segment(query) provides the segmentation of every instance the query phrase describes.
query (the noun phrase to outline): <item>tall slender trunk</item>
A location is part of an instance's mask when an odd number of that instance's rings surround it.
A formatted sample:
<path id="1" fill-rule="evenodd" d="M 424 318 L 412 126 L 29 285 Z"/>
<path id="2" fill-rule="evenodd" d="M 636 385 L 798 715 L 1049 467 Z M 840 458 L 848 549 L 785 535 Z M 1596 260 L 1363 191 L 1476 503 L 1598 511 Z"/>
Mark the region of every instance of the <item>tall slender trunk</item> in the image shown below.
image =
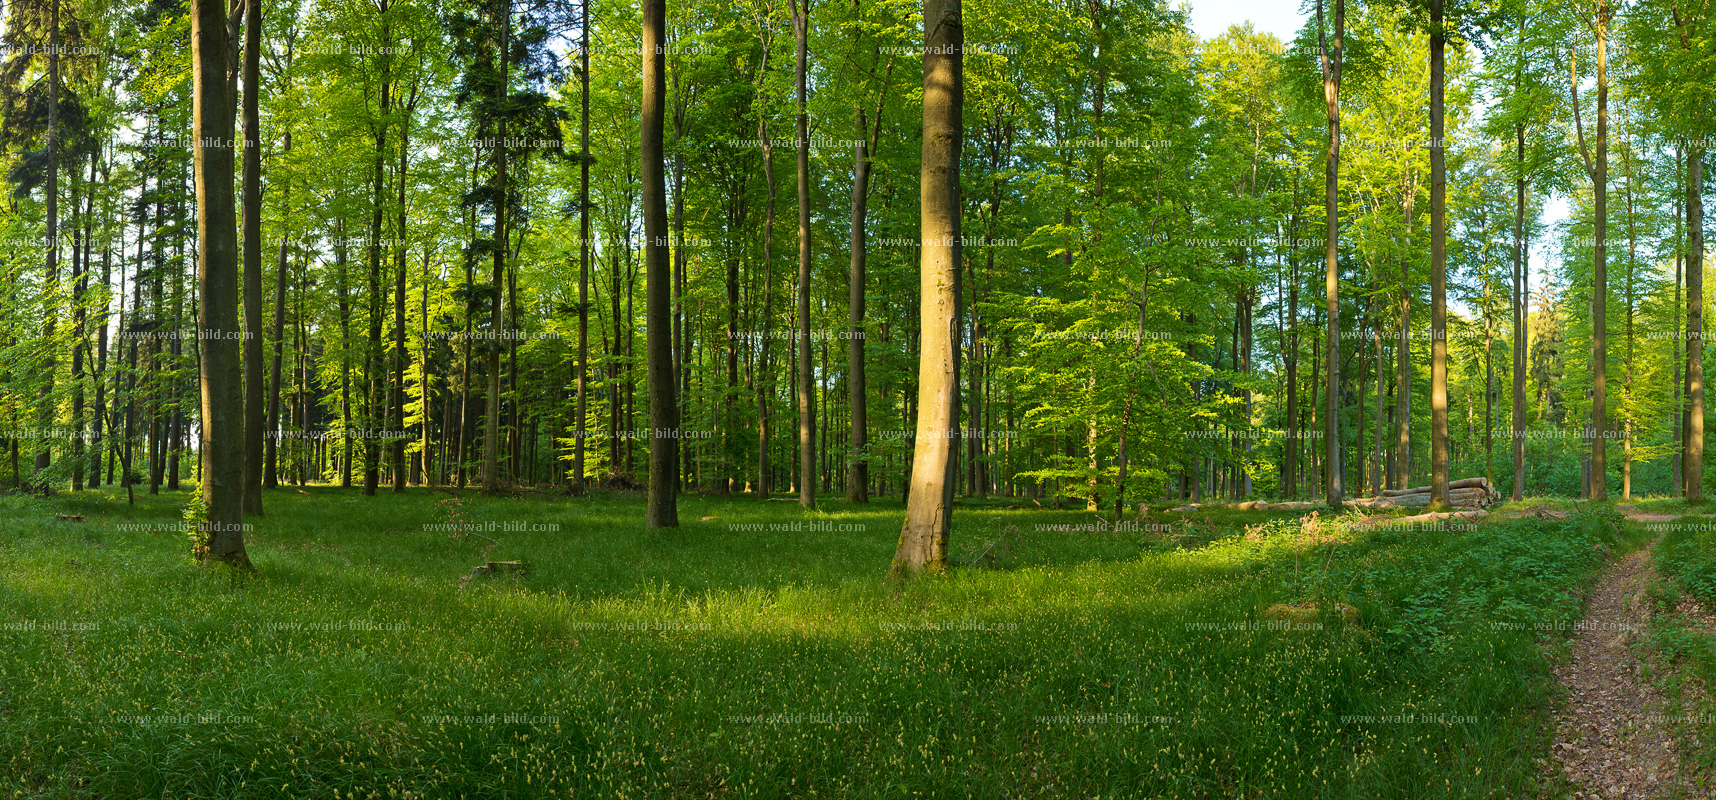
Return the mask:
<path id="1" fill-rule="evenodd" d="M 613 326 L 608 349 L 610 357 L 608 361 L 609 412 L 608 417 L 608 457 L 609 475 L 612 479 L 622 473 L 621 448 L 623 437 L 619 434 L 623 407 L 622 399 L 621 363 L 625 354 L 621 346 L 620 328 L 623 324 L 630 325 L 629 314 L 622 324 L 621 293 L 621 271 L 619 250 L 626 246 L 616 239 L 610 259 L 610 303 Z"/>
<path id="2" fill-rule="evenodd" d="M 469 484 L 468 453 L 473 422 L 473 413 L 471 393 L 474 323 L 475 309 L 468 295 L 465 304 L 465 324 L 462 340 L 462 357 L 460 391 L 460 411 L 457 435 L 453 450 L 454 458 L 457 463 L 457 487 L 464 488 Z M 475 254 L 468 249 L 463 259 L 464 271 L 464 287 L 468 293 L 474 284 Z M 481 151 L 479 147 L 473 155 L 471 175 L 471 187 L 474 191 L 478 186 Z M 474 209 L 467 211 L 466 224 L 467 236 L 474 241 L 476 236 L 476 216 Z"/>
<path id="3" fill-rule="evenodd" d="M 403 492 L 407 479 L 405 423 L 405 373 L 409 356 L 406 345 L 406 272 L 407 248 L 405 244 L 407 225 L 407 186 L 409 159 L 409 123 L 417 102 L 418 87 L 414 84 L 404 107 L 405 113 L 400 123 L 397 198 L 398 208 L 395 276 L 392 375 L 393 396 L 392 411 L 391 449 L 394 492 Z M 428 404 L 427 394 L 420 385 L 426 428 Z"/>
<path id="4" fill-rule="evenodd" d="M 98 315 L 98 340 L 94 373 L 95 391 L 95 405 L 91 445 L 91 469 L 87 486 L 92 489 L 101 486 L 103 453 L 105 448 L 104 425 L 107 412 L 106 377 L 109 346 L 109 303 L 103 302 Z M 110 285 L 113 248 L 110 240 L 104 239 L 101 284 L 104 288 Z M 107 183 L 110 177 L 111 162 L 105 162 L 102 171 L 102 182 Z M 123 228 L 120 229 L 121 248 L 123 251 Z M 123 288 L 120 293 L 123 306 Z M 108 476 L 111 483 L 111 468 Z"/>
<path id="5" fill-rule="evenodd" d="M 1374 414 L 1375 438 L 1374 451 L 1375 461 L 1372 472 L 1371 484 L 1376 496 L 1381 496 L 1383 489 L 1387 488 L 1388 468 L 1387 464 L 1389 452 L 1385 446 L 1387 431 L 1385 417 L 1385 387 L 1387 383 L 1383 370 L 1385 365 L 1384 336 L 1383 332 L 1388 326 L 1385 317 L 1387 303 L 1383 303 L 1373 319 L 1375 391 Z"/>
<path id="6" fill-rule="evenodd" d="M 201 346 L 201 411 L 202 499 L 206 509 L 202 555 L 241 568 L 250 569 L 242 536 L 244 463 L 243 440 L 244 414 L 238 339 L 238 272 L 233 180 L 233 103 L 228 61 L 231 34 L 223 5 L 209 0 L 192 0 L 193 98 L 198 244 L 198 329 L 209 338 Z"/>
<path id="7" fill-rule="evenodd" d="M 262 18 L 259 0 L 247 0 L 243 3 L 244 23 L 242 114 L 243 119 L 242 186 L 242 240 L 244 339 L 243 345 L 244 401 L 244 513 L 255 516 L 263 513 L 261 492 L 264 457 L 264 405 L 262 320 L 261 215 L 262 191 L 259 119 L 259 71 Z"/>
<path id="8" fill-rule="evenodd" d="M 58 223 L 59 165 L 60 149 L 58 127 L 60 68 L 60 0 L 52 0 L 49 29 L 48 77 L 47 166 L 46 172 L 45 205 L 47 249 L 43 291 L 44 305 L 44 327 L 43 340 L 49 345 L 38 371 L 46 377 L 39 396 L 38 429 L 44 432 L 54 427 L 53 387 L 57 365 L 53 344 L 58 316 L 55 293 L 57 286 L 60 260 Z M 51 463 L 51 439 L 43 435 L 35 461 L 36 472 L 48 469 Z"/>
<path id="9" fill-rule="evenodd" d="M 642 32 L 643 38 L 640 160 L 645 237 L 646 311 L 646 347 L 648 354 L 648 385 L 652 431 L 650 442 L 649 496 L 645 519 L 646 528 L 677 528 L 677 460 L 679 425 L 672 345 L 672 273 L 666 241 L 668 234 L 663 149 L 663 119 L 665 104 L 665 51 L 666 0 L 643 0 Z"/>
<path id="10" fill-rule="evenodd" d="M 1335 0 L 1332 50 L 1325 41 L 1320 48 L 1324 92 L 1327 115 L 1327 153 L 1325 169 L 1325 295 L 1326 317 L 1325 356 L 1327 360 L 1325 427 L 1325 500 L 1330 507 L 1339 507 L 1344 500 L 1339 433 L 1339 270 L 1338 266 L 1340 131 L 1339 89 L 1341 80 L 1345 13 L 1344 0 Z M 1322 22 L 1323 0 L 1318 0 L 1319 40 L 1323 38 Z"/>
<path id="11" fill-rule="evenodd" d="M 1632 142 L 1629 134 L 1623 138 L 1625 157 L 1627 220 L 1628 226 L 1628 261 L 1625 293 L 1626 351 L 1622 392 L 1623 459 L 1622 474 L 1622 499 L 1632 499 L 1633 441 L 1633 419 L 1632 388 L 1634 377 L 1635 344 L 1634 329 L 1638 237 L 1635 192 L 1635 181 Z"/>
<path id="12" fill-rule="evenodd" d="M 1282 474 L 1282 483 L 1286 497 L 1293 500 L 1300 495 L 1298 480 L 1301 448 L 1303 444 L 1299 422 L 1298 369 L 1299 347 L 1298 321 L 1299 307 L 1299 283 L 1297 235 L 1298 215 L 1296 211 L 1288 217 L 1288 301 L 1287 305 L 1285 365 L 1286 373 L 1285 403 L 1288 431 Z M 1295 169 L 1293 194 L 1295 211 L 1299 208 L 1298 173 Z"/>
<path id="13" fill-rule="evenodd" d="M 1431 342 L 1431 484 L 1430 505 L 1432 509 L 1446 507 L 1448 502 L 1449 463 L 1446 277 L 1446 190 L 1444 135 L 1445 43 L 1443 0 L 1430 0 L 1431 31 L 1430 36 L 1430 84 L 1431 240 L 1431 271 L 1430 278 L 1432 299 Z"/>
<path id="14" fill-rule="evenodd" d="M 439 480 L 431 454 L 432 446 L 432 413 L 435 387 L 434 378 L 431 372 L 429 318 L 430 266 L 435 254 L 435 244 L 426 245 L 423 263 L 420 308 L 421 335 L 419 352 L 421 397 L 422 409 L 420 466 L 424 482 L 431 487 L 439 485 Z M 441 426 L 445 430 L 447 418 L 444 410 L 441 419 Z"/>
<path id="15" fill-rule="evenodd" d="M 369 329 L 364 362 L 367 381 L 363 435 L 364 472 L 363 495 L 374 496 L 378 490 L 380 478 L 380 429 L 385 423 L 385 378 L 382 345 L 382 327 L 386 311 L 386 300 L 382 280 L 382 233 L 387 190 L 385 175 L 387 144 L 387 118 L 391 111 L 391 82 L 384 65 L 381 79 L 379 113 L 374 130 L 372 208 L 368 254 L 368 307 Z M 387 0 L 381 0 L 377 8 L 383 18 L 382 39 L 388 41 Z"/>
<path id="16" fill-rule="evenodd" d="M 811 338 L 810 284 L 812 277 L 812 261 L 810 231 L 810 192 L 807 90 L 808 31 L 811 0 L 789 0 L 796 45 L 795 76 L 796 103 L 798 235 L 797 326 L 797 374 L 799 466 L 798 486 L 800 506 L 815 509 L 815 483 L 816 423 L 813 353 Z"/>
<path id="17" fill-rule="evenodd" d="M 338 279 L 338 298 L 341 330 L 340 371 L 343 448 L 341 460 L 341 488 L 350 488 L 353 484 L 353 453 L 354 447 L 353 404 L 351 398 L 351 371 L 350 286 L 344 222 L 342 218 L 336 221 L 336 233 L 335 256 Z"/>
<path id="18" fill-rule="evenodd" d="M 772 489 L 768 451 L 770 424 L 770 414 L 768 370 L 769 365 L 770 325 L 773 313 L 772 268 L 772 238 L 774 224 L 776 183 L 774 176 L 772 158 L 772 144 L 768 135 L 765 115 L 760 115 L 759 130 L 766 195 L 763 241 L 762 267 L 764 279 L 762 313 L 757 328 L 758 348 L 755 385 L 758 416 L 758 480 L 756 493 L 757 499 L 766 499 Z M 766 47 L 763 66 L 766 71 Z"/>
<path id="19" fill-rule="evenodd" d="M 589 304 L 590 212 L 591 204 L 589 197 L 590 159 L 589 150 L 590 90 L 589 61 L 590 39 L 589 2 L 580 3 L 580 35 L 579 72 L 581 105 L 580 120 L 580 191 L 578 200 L 580 221 L 579 256 L 578 357 L 576 380 L 577 387 L 573 479 L 574 491 L 581 493 L 585 490 L 587 422 L 589 339 L 588 334 Z"/>
<path id="20" fill-rule="evenodd" d="M 1516 125 L 1516 171 L 1515 186 L 1516 200 L 1514 224 L 1513 277 L 1513 375 L 1510 441 L 1513 463 L 1513 481 L 1511 500 L 1523 500 L 1526 478 L 1524 436 L 1526 424 L 1526 382 L 1528 337 L 1529 267 L 1527 262 L 1524 229 L 1526 190 L 1524 142 L 1524 125 Z"/>
<path id="21" fill-rule="evenodd" d="M 896 575 L 946 571 L 955 484 L 952 431 L 959 419 L 958 327 L 960 319 L 961 210 L 959 185 L 963 100 L 963 31 L 960 0 L 924 0 L 925 33 L 922 144 L 920 177 L 921 223 L 919 380 L 915 445 L 906 516 L 891 570 Z"/>
<path id="22" fill-rule="evenodd" d="M 1608 101 L 1607 48 L 1609 13 L 1605 0 L 1598 0 L 1597 25 L 1597 121 L 1594 181 L 1596 195 L 1594 205 L 1593 307 L 1592 380 L 1591 500 L 1607 499 L 1606 475 L 1607 410 L 1606 371 L 1607 352 L 1606 309 L 1608 301 L 1606 249 L 1607 229 L 1606 223 L 1608 184 L 1607 142 Z"/>
<path id="23" fill-rule="evenodd" d="M 72 363 L 72 436 L 70 457 L 72 469 L 71 487 L 73 491 L 81 490 L 84 464 L 84 405 L 86 322 L 85 304 L 88 280 L 88 259 L 84 255 L 91 220 L 94 214 L 93 204 L 96 161 L 92 156 L 89 179 L 86 183 L 87 209 L 78 220 L 78 195 L 75 185 L 72 193 L 73 207 L 73 289 L 72 302 L 73 324 Z"/>
<path id="24" fill-rule="evenodd" d="M 485 413 L 482 470 L 482 493 L 491 495 L 500 490 L 500 416 L 502 401 L 501 356 L 500 337 L 506 334 L 502 300 L 506 278 L 506 260 L 509 250 L 508 211 L 510 203 L 510 187 L 508 175 L 507 121 L 503 118 L 497 122 L 497 142 L 494 153 L 495 171 L 492 184 L 495 198 L 493 260 L 491 282 L 493 289 L 490 310 L 489 344 L 486 348 L 487 390 L 484 400 Z M 510 2 L 500 12 L 500 41 L 499 92 L 503 98 L 509 95 Z"/>
<path id="25" fill-rule="evenodd" d="M 1687 502 L 1699 502 L 1703 496 L 1704 402 L 1703 369 L 1703 254 L 1704 246 L 1703 227 L 1702 174 L 1703 147 L 1693 147 L 1687 152 L 1686 217 L 1687 222 L 1686 251 L 1687 313 L 1686 342 L 1687 351 L 1688 417 L 1685 430 L 1686 462 L 1682 472 Z"/>
<path id="26" fill-rule="evenodd" d="M 1684 309 L 1681 300 L 1685 251 L 1681 238 L 1684 234 L 1682 225 L 1685 196 L 1684 191 L 1677 191 L 1674 202 L 1675 224 L 1674 240 L 1676 245 L 1673 305 L 1674 313 L 1673 395 L 1674 401 L 1671 408 L 1676 409 L 1673 425 L 1673 440 L 1677 445 L 1676 455 L 1671 464 L 1672 496 L 1682 496 L 1684 491 L 1683 472 L 1686 452 L 1684 436 L 1686 421 L 1686 397 L 1684 376 L 1686 344 L 1683 337 L 1682 316 Z M 1675 152 L 1675 173 L 1676 185 L 1682 188 L 1687 184 L 1681 171 L 1685 164 L 1678 146 Z"/>
<path id="27" fill-rule="evenodd" d="M 871 167 L 867 124 L 864 112 L 861 108 L 857 110 L 857 129 L 859 136 L 855 141 L 853 186 L 851 198 L 851 224 L 848 284 L 848 306 L 849 320 L 848 358 L 849 448 L 846 499 L 852 503 L 868 502 L 868 466 L 865 453 L 867 442 L 867 397 L 865 351 L 866 217 Z"/>
<path id="28" fill-rule="evenodd" d="M 1411 243 L 1413 230 L 1416 186 L 1404 181 L 1402 209 L 1406 222 L 1403 228 L 1404 251 L 1400 261 L 1400 295 L 1398 305 L 1398 327 L 1396 347 L 1396 376 L 1394 417 L 1395 427 L 1395 443 L 1391 480 L 1394 489 L 1405 489 L 1411 485 L 1411 419 L 1410 406 L 1412 373 L 1411 358 L 1413 337 L 1411 331 L 1411 309 L 1412 287 L 1410 264 Z"/>
<path id="29" fill-rule="evenodd" d="M 278 487 L 278 441 L 280 433 L 281 390 L 286 289 L 287 285 L 289 231 L 282 230 L 277 260 L 277 275 L 274 299 L 274 316 L 272 329 L 273 351 L 266 426 L 264 487 L 271 489 Z M 290 183 L 282 182 L 282 226 L 290 225 Z M 285 133 L 283 158 L 291 153 L 291 131 Z"/>

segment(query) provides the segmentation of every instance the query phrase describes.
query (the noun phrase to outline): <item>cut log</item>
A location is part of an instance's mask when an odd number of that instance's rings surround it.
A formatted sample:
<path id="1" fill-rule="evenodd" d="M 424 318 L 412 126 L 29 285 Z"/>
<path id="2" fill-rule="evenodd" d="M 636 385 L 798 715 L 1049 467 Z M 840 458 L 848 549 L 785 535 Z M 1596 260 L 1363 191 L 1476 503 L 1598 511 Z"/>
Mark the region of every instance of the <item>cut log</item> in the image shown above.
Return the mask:
<path id="1" fill-rule="evenodd" d="M 1480 489 L 1486 491 L 1495 491 L 1486 477 L 1475 477 L 1455 480 L 1450 481 L 1448 485 L 1449 490 L 1466 489 Z M 1405 489 L 1386 489 L 1382 491 L 1382 496 L 1397 496 L 1409 494 L 1429 493 L 1433 490 L 1429 484 Z"/>
<path id="2" fill-rule="evenodd" d="M 1500 501 L 1501 495 L 1484 476 L 1450 480 L 1447 498 L 1449 505 L 1459 508 L 1488 506 Z M 1408 489 L 1384 489 L 1378 497 L 1369 498 L 1364 502 L 1354 500 L 1353 504 L 1363 507 L 1409 507 L 1426 506 L 1430 503 L 1431 486 L 1418 486 Z"/>
<path id="3" fill-rule="evenodd" d="M 1374 527 L 1385 525 L 1392 526 L 1412 525 L 1445 520 L 1476 520 L 1487 516 L 1488 512 L 1481 509 L 1472 509 L 1459 511 L 1435 512 L 1397 518 L 1377 517 L 1369 518 L 1354 524 L 1359 526 Z"/>

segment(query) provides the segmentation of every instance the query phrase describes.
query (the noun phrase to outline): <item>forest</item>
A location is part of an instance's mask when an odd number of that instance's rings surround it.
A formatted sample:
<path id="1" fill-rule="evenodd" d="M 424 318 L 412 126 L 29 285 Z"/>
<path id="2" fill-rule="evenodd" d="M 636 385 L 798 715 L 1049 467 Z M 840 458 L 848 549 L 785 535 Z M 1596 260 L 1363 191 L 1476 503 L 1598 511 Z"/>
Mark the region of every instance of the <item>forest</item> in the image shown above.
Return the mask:
<path id="1" fill-rule="evenodd" d="M 1716 3 L 1703 0 L 1304 0 L 1291 39 L 1243 22 L 1200 36 L 1189 5 L 1160 0 L 274 0 L 8 0 L 0 15 L 0 567 L 0 638 L 0 644 L 0 789 L 23 796 L 941 796 L 1336 797 L 1703 796 L 1716 770 L 1707 684 L 1716 679 L 1716 529 L 1706 522 L 1704 173 L 1716 133 Z M 1625 710 L 1593 704 L 1595 668 L 1633 663 Z M 1457 721 L 1422 730 L 1372 723 L 1428 709 Z M 1651 732 L 1579 733 L 1578 715 Z M 1606 646 L 1590 625 L 1627 625 L 1625 647 Z"/>

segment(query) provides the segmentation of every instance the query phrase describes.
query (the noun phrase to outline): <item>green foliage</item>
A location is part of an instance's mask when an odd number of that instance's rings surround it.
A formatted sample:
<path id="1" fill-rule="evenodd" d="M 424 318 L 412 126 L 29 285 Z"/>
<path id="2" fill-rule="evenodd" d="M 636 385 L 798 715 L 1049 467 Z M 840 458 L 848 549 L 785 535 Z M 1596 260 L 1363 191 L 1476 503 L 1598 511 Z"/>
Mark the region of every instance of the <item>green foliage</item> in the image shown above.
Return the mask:
<path id="1" fill-rule="evenodd" d="M 1569 590 L 1591 576 L 1614 518 L 1598 513 L 1559 523 L 1519 521 L 1468 532 L 1358 532 L 1326 518 L 1228 511 L 1138 533 L 1095 529 L 1083 513 L 960 507 L 956 531 L 1014 528 L 1007 562 L 953 570 L 945 579 L 892 589 L 875 572 L 894 546 L 902 510 L 892 502 L 806 513 L 792 506 L 691 497 L 685 501 L 686 530 L 656 536 L 636 528 L 640 499 L 505 500 L 412 493 L 374 497 L 315 486 L 269 494 L 271 510 L 246 537 L 260 574 L 240 586 L 185 565 L 175 529 L 187 497 L 90 492 L 48 500 L 0 497 L 0 601 L 7 623 L 37 621 L 37 629 L 0 631 L 0 790 L 57 794 L 285 797 L 397 791 L 439 796 L 684 796 L 688 787 L 771 796 L 873 797 L 903 791 L 988 797 L 1037 791 L 1076 796 L 1396 798 L 1558 796 L 1537 784 L 1550 672 L 1534 643 L 1563 634 L 1490 625 L 1570 619 L 1579 609 Z M 1259 612 L 1273 603 L 1322 603 L 1321 629 L 1271 630 Z M 458 579 L 484 560 L 527 560 L 537 568 L 526 576 Z M 447 522 L 467 523 L 497 542 L 439 531 Z M 1360 608 L 1356 626 L 1327 611 L 1336 601 Z"/>
<path id="2" fill-rule="evenodd" d="M 1716 530 L 1703 518 L 1690 518 L 1700 521 L 1672 523 L 1655 549 L 1655 559 L 1661 570 L 1687 592 L 1704 604 L 1716 604 Z"/>

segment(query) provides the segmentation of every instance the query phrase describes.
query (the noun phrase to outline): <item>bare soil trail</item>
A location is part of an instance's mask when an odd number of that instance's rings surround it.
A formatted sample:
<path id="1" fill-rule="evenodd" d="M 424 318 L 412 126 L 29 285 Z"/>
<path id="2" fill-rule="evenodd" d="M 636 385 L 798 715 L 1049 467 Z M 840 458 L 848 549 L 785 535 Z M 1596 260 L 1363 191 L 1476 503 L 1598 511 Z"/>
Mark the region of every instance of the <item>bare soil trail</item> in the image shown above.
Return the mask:
<path id="1" fill-rule="evenodd" d="M 1556 714 L 1555 761 L 1583 793 L 1575 797 L 1609 800 L 1629 800 L 1708 797 L 1694 792 L 1682 777 L 1680 753 L 1671 730 L 1660 721 L 1664 706 L 1660 695 L 1643 676 L 1642 658 L 1630 646 L 1646 629 L 1648 613 L 1646 591 L 1656 575 L 1648 560 L 1650 548 L 1645 546 L 1610 565 L 1595 586 L 1584 619 L 1572 635 L 1572 659 L 1554 670 L 1568 694 Z M 1628 514 L 1630 520 L 1648 516 Z"/>

